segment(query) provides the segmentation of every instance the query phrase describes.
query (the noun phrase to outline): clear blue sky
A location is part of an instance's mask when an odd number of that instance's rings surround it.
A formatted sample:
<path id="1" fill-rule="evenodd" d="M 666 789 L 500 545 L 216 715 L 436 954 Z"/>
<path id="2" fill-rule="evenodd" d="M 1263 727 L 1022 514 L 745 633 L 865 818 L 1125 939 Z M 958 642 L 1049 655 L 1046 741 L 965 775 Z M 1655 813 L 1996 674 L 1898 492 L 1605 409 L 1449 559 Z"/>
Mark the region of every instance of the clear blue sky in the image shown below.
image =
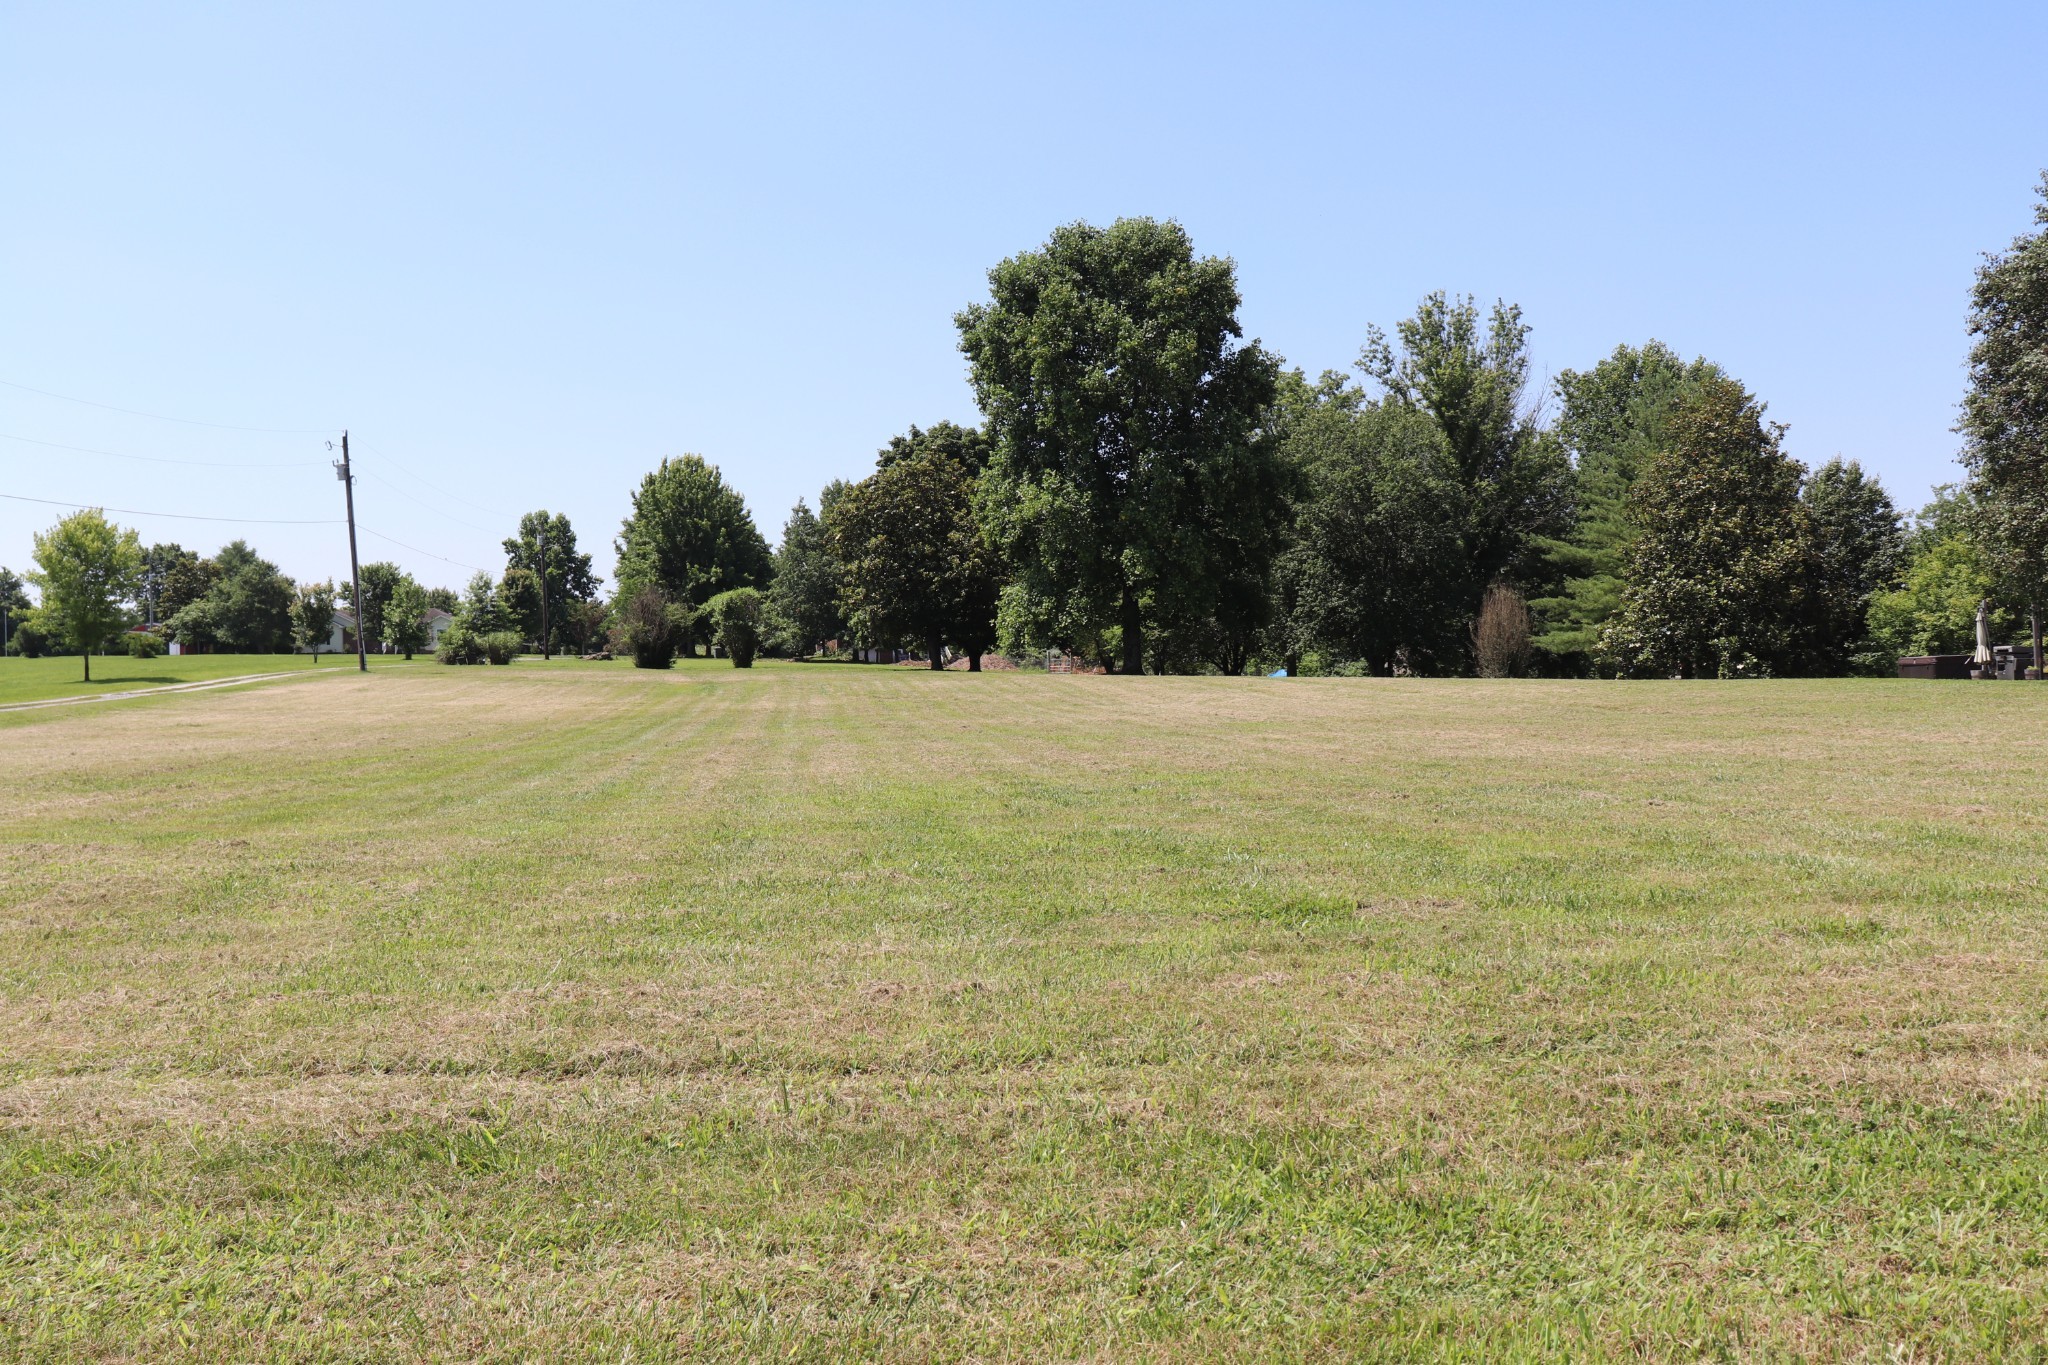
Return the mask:
<path id="1" fill-rule="evenodd" d="M 2029 228 L 2033 186 L 2048 157 L 2048 5 L 936 6 L 90 5 L 13 2 L 0 15 L 0 381 L 144 412 L 307 434 L 231 431 L 152 420 L 0 386 L 0 434 L 134 455 L 294 467 L 237 470 L 147 463 L 0 439 L 0 493 L 147 510 L 290 520 L 339 516 L 325 433 L 354 432 L 363 524 L 418 550 L 365 535 L 363 552 L 457 587 L 473 565 L 502 568 L 498 543 L 523 509 L 566 510 L 603 569 L 632 486 L 663 454 L 703 453 L 744 493 L 771 541 L 794 500 L 871 468 L 874 449 L 910 424 L 975 417 L 950 317 L 985 291 L 985 269 L 1073 218 L 1172 217 L 1239 267 L 1246 331 L 1310 373 L 1351 364 L 1370 323 L 1390 324 L 1436 287 L 1522 303 L 1547 374 L 1652 336 L 1720 362 L 1767 400 L 1799 458 L 1857 457 L 1911 506 L 1952 476 L 1967 289 L 1977 256 Z M 341 528 L 187 522 L 118 514 L 145 535 L 208 551 L 239 532 L 299 578 L 346 574 Z M 64 509 L 0 499 L 0 563 L 25 568 L 32 534 Z"/>

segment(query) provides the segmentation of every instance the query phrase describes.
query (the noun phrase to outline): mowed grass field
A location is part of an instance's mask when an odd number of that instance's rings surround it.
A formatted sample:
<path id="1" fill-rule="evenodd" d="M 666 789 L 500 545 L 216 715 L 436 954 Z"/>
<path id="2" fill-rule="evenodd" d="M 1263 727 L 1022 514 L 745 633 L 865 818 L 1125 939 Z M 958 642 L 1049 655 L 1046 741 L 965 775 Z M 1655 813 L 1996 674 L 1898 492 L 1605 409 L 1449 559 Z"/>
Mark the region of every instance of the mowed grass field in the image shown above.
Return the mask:
<path id="1" fill-rule="evenodd" d="M 2048 1335 L 2047 688 L 1886 682 L 1696 684 L 1101 678 L 716 664 L 653 675 L 618 666 L 395 670 L 0 717 L 0 1351 L 19 1358 L 216 1359 L 1870 1359 L 2041 1358 Z"/>
<path id="2" fill-rule="evenodd" d="M 91 681 L 84 680 L 84 661 L 76 655 L 34 659 L 0 658 L 0 705 L 64 698 L 92 696 L 232 677 L 341 666 L 356 667 L 355 655 L 215 654 L 137 659 L 124 655 L 94 656 L 90 661 Z"/>

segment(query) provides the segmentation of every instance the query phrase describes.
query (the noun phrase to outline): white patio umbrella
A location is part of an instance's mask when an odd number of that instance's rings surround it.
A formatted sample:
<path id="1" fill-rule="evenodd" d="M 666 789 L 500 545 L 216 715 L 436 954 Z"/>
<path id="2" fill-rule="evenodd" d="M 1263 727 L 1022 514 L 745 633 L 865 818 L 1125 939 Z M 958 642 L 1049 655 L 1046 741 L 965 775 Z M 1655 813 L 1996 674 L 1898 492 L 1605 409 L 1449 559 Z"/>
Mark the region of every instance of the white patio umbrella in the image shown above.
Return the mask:
<path id="1" fill-rule="evenodd" d="M 1990 663 L 1993 658 L 1991 647 L 1988 614 L 1988 600 L 1981 601 L 1976 616 L 1976 627 L 1977 643 L 1974 659 L 1975 663 L 1984 664 Z"/>

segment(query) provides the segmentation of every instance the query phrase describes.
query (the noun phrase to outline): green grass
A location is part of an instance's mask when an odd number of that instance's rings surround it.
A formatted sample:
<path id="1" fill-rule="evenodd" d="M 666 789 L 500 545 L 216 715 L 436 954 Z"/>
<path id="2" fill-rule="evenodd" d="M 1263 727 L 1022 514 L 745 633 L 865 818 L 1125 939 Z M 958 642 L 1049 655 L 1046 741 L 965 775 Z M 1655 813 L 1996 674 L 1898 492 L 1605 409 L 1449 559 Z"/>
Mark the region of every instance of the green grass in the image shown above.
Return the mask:
<path id="1" fill-rule="evenodd" d="M 2048 928 L 2042 914 L 2048 690 L 1898 682 L 1623 684 L 1091 678 L 690 664 L 673 672 L 525 663 L 502 669 L 420 668 L 7 717 L 0 730 L 0 1351 L 28 1359 L 1302 1359 L 2041 1359 L 2048 1334 Z"/>
<path id="2" fill-rule="evenodd" d="M 354 655 L 252 655 L 212 654 L 137 659 L 124 655 L 91 658 L 91 682 L 83 681 L 84 661 L 77 656 L 30 659 L 0 657 L 0 705 L 57 698 L 94 695 L 235 676 L 315 668 L 355 667 Z"/>

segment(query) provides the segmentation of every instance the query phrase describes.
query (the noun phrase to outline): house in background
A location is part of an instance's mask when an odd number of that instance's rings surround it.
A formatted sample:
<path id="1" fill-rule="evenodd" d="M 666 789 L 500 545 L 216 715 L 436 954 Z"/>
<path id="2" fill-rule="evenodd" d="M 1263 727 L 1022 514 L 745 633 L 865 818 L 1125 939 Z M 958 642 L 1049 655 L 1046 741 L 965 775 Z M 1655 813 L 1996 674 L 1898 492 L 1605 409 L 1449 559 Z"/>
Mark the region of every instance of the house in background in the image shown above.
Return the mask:
<path id="1" fill-rule="evenodd" d="M 354 653 L 356 649 L 356 619 L 352 610 L 341 608 L 336 610 L 330 636 L 314 649 L 296 648 L 294 652 L 339 653 Z M 426 615 L 427 639 L 422 651 L 431 652 L 437 649 L 453 621 L 452 614 L 440 608 L 430 608 Z M 368 652 L 383 653 L 394 652 L 381 642 L 368 642 Z"/>
<path id="2" fill-rule="evenodd" d="M 310 646 L 295 646 L 294 652 L 319 654 L 353 652 L 355 648 L 354 626 L 355 620 L 353 613 L 344 609 L 337 609 L 333 618 L 329 637 Z"/>

